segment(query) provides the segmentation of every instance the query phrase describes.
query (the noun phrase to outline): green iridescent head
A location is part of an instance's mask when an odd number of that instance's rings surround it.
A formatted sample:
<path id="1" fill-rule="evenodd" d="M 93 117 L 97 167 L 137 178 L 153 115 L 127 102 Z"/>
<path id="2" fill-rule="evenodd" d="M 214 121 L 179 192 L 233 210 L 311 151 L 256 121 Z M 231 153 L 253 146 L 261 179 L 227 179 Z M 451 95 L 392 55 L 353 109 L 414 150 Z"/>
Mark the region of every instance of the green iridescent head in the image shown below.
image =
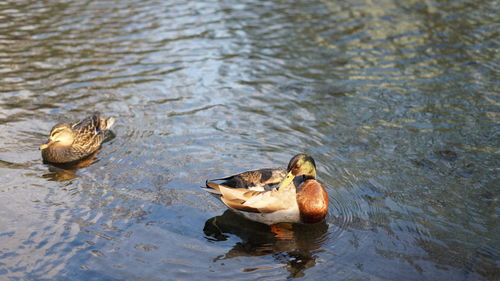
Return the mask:
<path id="1" fill-rule="evenodd" d="M 300 176 L 302 175 L 308 178 L 316 179 L 316 165 L 314 159 L 310 155 L 304 154 L 296 154 L 290 161 L 287 168 L 287 174 L 284 180 L 280 184 L 279 188 L 288 186 L 292 182 L 296 176 Z"/>

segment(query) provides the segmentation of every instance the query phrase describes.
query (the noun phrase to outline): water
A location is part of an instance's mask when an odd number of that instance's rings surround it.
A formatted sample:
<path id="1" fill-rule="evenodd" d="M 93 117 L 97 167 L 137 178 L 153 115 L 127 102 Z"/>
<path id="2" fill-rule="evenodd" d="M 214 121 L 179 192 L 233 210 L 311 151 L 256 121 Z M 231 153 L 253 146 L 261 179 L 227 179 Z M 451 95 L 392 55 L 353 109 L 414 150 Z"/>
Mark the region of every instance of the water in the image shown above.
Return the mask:
<path id="1" fill-rule="evenodd" d="M 0 280 L 201 280 L 279 280 L 290 278 L 317 280 L 500 280 L 499 198 L 498 5 L 496 1 L 268 1 L 15 1 L 0 1 Z M 205 180 L 255 168 L 285 166 L 293 154 L 307 152 L 317 160 L 319 180 L 327 187 L 331 204 L 326 222 L 308 227 L 297 225 L 276 234 L 267 227 L 242 220 L 200 189 Z M 105 144 L 91 166 L 67 171 L 43 164 L 37 147 L 45 141 L 51 126 L 61 121 L 76 121 L 96 111 L 115 117 L 114 138 Z"/>

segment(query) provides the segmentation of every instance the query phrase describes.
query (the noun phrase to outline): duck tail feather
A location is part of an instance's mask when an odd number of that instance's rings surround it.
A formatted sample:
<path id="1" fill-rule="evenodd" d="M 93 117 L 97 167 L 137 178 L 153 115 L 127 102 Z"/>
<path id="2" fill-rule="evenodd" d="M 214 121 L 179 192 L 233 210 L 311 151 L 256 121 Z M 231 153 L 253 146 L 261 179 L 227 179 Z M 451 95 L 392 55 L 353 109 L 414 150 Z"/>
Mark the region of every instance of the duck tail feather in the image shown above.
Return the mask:
<path id="1" fill-rule="evenodd" d="M 208 192 L 212 194 L 221 196 L 222 194 L 221 192 L 218 184 L 211 182 L 207 180 L 206 183 L 206 187 L 200 187 L 203 189 Z"/>
<path id="2" fill-rule="evenodd" d="M 105 120 L 105 130 L 109 130 L 111 127 L 115 122 L 116 121 L 114 117 L 109 117 L 109 118 Z"/>

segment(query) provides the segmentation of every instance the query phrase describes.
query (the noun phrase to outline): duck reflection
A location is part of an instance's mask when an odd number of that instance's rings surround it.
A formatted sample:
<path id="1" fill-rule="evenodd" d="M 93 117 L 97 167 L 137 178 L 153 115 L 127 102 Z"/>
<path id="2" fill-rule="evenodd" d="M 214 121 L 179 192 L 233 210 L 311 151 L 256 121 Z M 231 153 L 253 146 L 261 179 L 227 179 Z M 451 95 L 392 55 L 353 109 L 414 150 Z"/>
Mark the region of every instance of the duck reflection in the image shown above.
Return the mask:
<path id="1" fill-rule="evenodd" d="M 83 159 L 67 163 L 60 164 L 54 163 L 49 163 L 44 160 L 44 164 L 48 164 L 49 173 L 43 175 L 42 177 L 46 178 L 50 181 L 57 181 L 59 182 L 66 181 L 79 177 L 76 173 L 79 169 L 87 167 L 94 163 L 100 160 L 95 156 L 99 153 L 100 149 L 99 149 Z"/>
<path id="2" fill-rule="evenodd" d="M 306 269 L 313 267 L 316 263 L 316 258 L 315 253 L 319 252 L 322 245 L 326 239 L 328 226 L 324 221 L 316 224 L 307 224 L 309 225 L 283 223 L 271 226 L 247 220 L 230 210 L 226 210 L 222 215 L 211 218 L 207 220 L 203 230 L 207 239 L 214 241 L 224 241 L 229 238 L 229 234 L 233 234 L 239 237 L 242 241 L 235 244 L 227 253 L 216 258 L 214 261 L 229 259 L 245 256 L 259 256 L 272 255 L 277 262 L 286 264 L 286 268 L 290 274 L 288 278 L 302 277 Z"/>

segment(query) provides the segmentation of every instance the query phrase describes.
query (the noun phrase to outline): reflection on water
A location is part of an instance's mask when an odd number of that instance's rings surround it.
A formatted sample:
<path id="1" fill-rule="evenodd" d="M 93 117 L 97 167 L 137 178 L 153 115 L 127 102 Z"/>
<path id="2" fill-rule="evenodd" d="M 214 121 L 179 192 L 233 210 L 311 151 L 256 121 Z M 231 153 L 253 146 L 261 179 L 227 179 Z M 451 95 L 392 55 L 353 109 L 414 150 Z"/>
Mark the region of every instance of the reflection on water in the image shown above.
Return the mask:
<path id="1" fill-rule="evenodd" d="M 83 159 L 79 160 L 69 163 L 46 163 L 48 166 L 49 173 L 43 175 L 42 177 L 46 178 L 50 180 L 59 181 L 64 181 L 73 179 L 77 177 L 76 173 L 78 169 L 85 168 L 98 161 L 95 156 L 100 152 L 100 148 L 93 153 L 89 155 Z"/>
<path id="2" fill-rule="evenodd" d="M 203 230 L 208 239 L 212 239 L 216 241 L 227 241 L 229 233 L 238 236 L 240 240 L 226 253 L 217 257 L 213 261 L 214 263 L 221 262 L 226 259 L 232 259 L 240 257 L 264 256 L 268 255 L 272 256 L 278 264 L 283 264 L 290 274 L 286 278 L 292 278 L 305 276 L 303 271 L 315 265 L 316 254 L 321 247 L 326 238 L 328 227 L 324 222 L 313 225 L 285 224 L 270 226 L 250 221 L 245 219 L 229 210 L 227 210 L 220 216 L 214 217 L 206 221 Z M 267 266 L 262 268 L 247 268 L 241 269 L 245 272 L 274 268 Z"/>
<path id="3" fill-rule="evenodd" d="M 79 177 L 76 173 L 77 169 L 66 169 L 55 167 L 48 167 L 49 173 L 43 175 L 42 177 L 46 178 L 53 181 L 60 181 L 60 182 L 69 180 Z"/>
<path id="4" fill-rule="evenodd" d="M 500 279 L 498 228 L 498 123 L 498 24 L 495 1 L 251 1 L 43 1 L 0 1 L 0 279 L 106 280 L 196 280 L 207 277 L 216 280 L 280 279 L 298 277 L 316 280 L 493 280 Z M 304 229 L 297 225 L 275 229 L 240 221 L 199 188 L 207 179 L 262 167 L 276 167 L 301 151 L 312 155 L 318 166 L 318 177 L 328 190 L 331 204 L 326 224 Z M 62 168 L 44 164 L 37 149 L 54 123 L 76 119 L 98 110 L 119 120 L 112 129 L 116 134 L 85 167 Z"/>

